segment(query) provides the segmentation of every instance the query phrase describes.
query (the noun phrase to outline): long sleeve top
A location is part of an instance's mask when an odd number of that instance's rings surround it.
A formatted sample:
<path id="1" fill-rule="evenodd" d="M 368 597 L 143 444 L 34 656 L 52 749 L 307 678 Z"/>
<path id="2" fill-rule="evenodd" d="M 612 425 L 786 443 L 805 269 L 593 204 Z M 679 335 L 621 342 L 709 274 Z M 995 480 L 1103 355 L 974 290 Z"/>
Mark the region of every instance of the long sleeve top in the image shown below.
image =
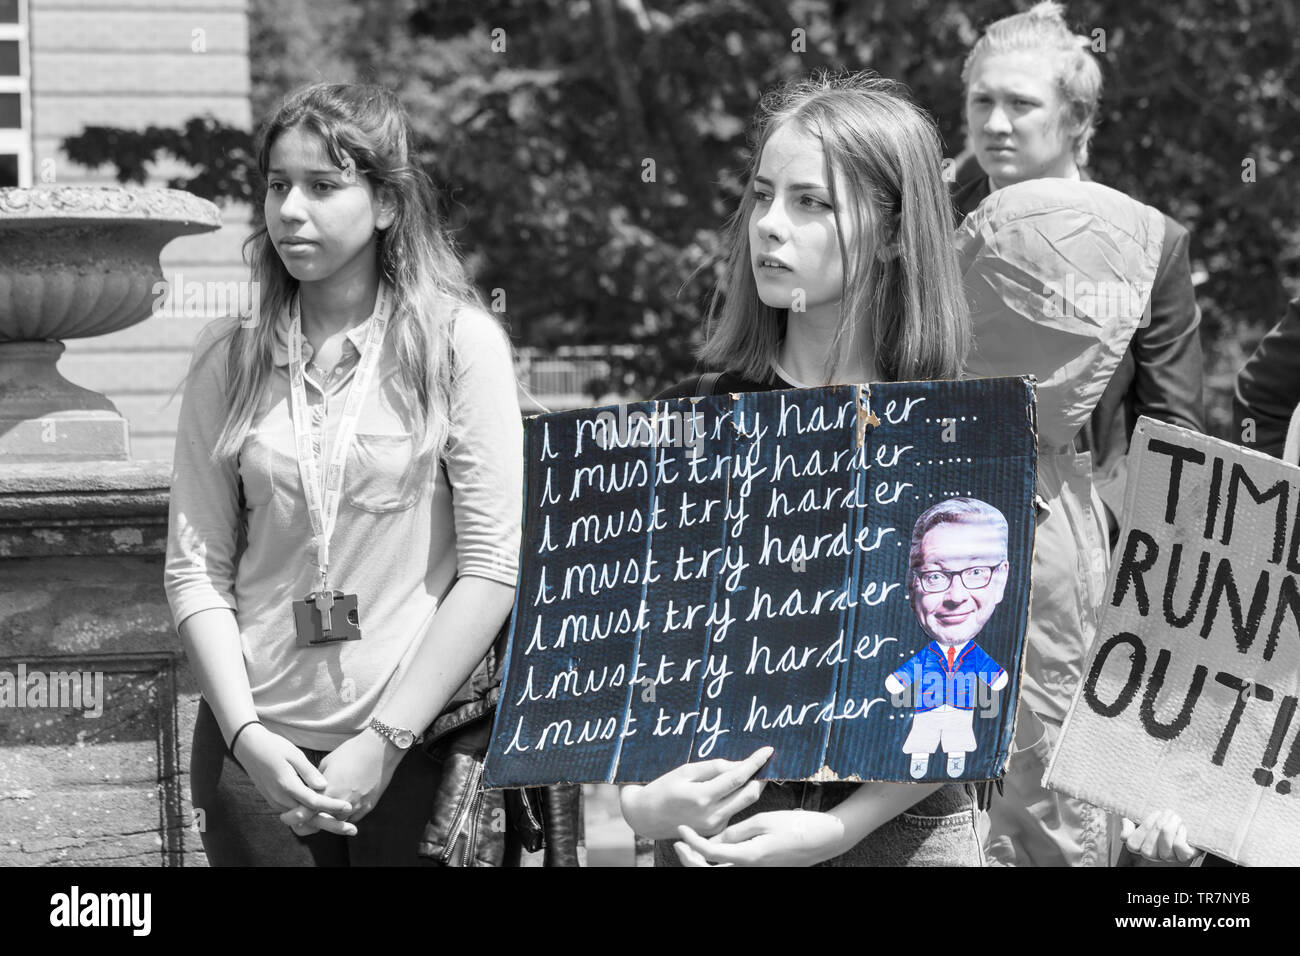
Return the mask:
<path id="1" fill-rule="evenodd" d="M 228 607 L 236 616 L 255 707 L 265 726 L 301 747 L 329 751 L 362 730 L 407 669 L 442 600 L 459 577 L 470 575 L 515 585 L 522 495 L 521 422 L 509 345 L 497 322 L 480 310 L 461 308 L 453 321 L 454 378 L 450 439 L 442 457 L 417 457 L 411 402 L 401 387 L 390 327 L 350 447 L 330 550 L 330 585 L 358 597 L 362 639 L 316 647 L 297 647 L 291 604 L 314 591 L 317 555 L 296 459 L 288 377 L 287 312 L 277 317 L 274 365 L 262 403 L 235 462 L 217 463 L 210 458 L 227 409 L 226 343 L 213 340 L 239 332 L 230 320 L 218 320 L 202 332 L 184 393 L 174 459 L 165 586 L 176 626 L 198 611 Z M 306 386 L 315 451 L 333 441 L 370 320 L 350 331 L 342 360 L 329 377 L 309 367 Z"/>

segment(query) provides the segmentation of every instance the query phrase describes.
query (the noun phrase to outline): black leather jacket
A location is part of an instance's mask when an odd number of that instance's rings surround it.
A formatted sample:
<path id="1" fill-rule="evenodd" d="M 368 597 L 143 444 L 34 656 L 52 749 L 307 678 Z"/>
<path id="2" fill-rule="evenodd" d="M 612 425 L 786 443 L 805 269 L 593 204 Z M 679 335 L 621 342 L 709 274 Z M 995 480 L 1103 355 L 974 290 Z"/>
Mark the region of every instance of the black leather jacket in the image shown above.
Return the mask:
<path id="1" fill-rule="evenodd" d="M 462 865 L 519 865 L 524 849 L 534 851 L 544 846 L 544 866 L 580 866 L 583 849 L 581 786 L 554 786 L 479 795 L 483 761 L 489 746 L 491 727 L 500 690 L 505 648 L 510 628 L 507 620 L 484 658 L 423 736 L 424 750 L 443 766 L 437 801 L 421 847 L 422 855 L 460 860 Z M 507 826 L 504 833 L 490 825 L 493 812 L 505 811 Z M 490 824 L 484 827 L 466 818 L 483 816 Z"/>
<path id="2" fill-rule="evenodd" d="M 1236 378 L 1234 401 L 1234 439 L 1248 447 L 1281 458 L 1291 416 L 1300 401 L 1300 375 L 1295 374 L 1300 359 L 1300 297 L 1291 301 L 1286 315 L 1261 341 Z"/>

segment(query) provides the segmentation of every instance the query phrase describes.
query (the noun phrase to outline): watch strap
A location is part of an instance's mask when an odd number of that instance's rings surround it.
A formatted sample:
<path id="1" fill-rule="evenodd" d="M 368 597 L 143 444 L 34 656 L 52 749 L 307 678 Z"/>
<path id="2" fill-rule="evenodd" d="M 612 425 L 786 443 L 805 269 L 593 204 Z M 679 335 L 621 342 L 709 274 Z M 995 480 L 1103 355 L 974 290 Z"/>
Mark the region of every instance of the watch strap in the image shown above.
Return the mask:
<path id="1" fill-rule="evenodd" d="M 409 734 L 411 738 L 411 748 L 421 743 L 424 735 L 403 728 L 399 728 L 388 724 L 373 716 L 367 726 L 375 731 L 400 749 L 408 749 L 401 746 L 398 742 L 398 735 Z"/>

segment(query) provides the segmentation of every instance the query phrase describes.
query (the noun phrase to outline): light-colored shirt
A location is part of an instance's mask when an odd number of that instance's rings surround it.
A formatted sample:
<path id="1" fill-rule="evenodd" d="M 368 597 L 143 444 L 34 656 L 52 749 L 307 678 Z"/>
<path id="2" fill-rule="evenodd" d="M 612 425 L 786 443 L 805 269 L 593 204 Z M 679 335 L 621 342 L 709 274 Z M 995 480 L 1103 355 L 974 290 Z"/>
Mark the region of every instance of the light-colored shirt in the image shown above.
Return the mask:
<path id="1" fill-rule="evenodd" d="M 941 644 L 945 657 L 945 661 L 954 660 L 959 656 L 969 642 L 969 639 L 958 645 L 952 646 Z M 935 712 L 946 712 L 955 711 L 958 709 L 946 703 L 932 709 Z"/>
<path id="2" fill-rule="evenodd" d="M 206 347 L 238 320 L 214 321 L 201 334 L 182 403 L 174 461 L 165 585 L 176 627 L 195 612 L 222 607 L 235 611 L 256 711 L 267 727 L 300 747 L 329 751 L 361 731 L 395 688 L 429 628 L 437 608 L 458 577 L 476 576 L 513 586 L 516 580 L 522 496 L 522 427 L 509 345 L 497 322 L 483 311 L 463 306 L 454 320 L 455 369 L 450 438 L 443 460 L 414 457 L 412 401 L 401 388 L 391 323 L 347 459 L 336 524 L 330 543 L 329 584 L 359 598 L 361 640 L 316 647 L 297 647 L 291 604 L 314 591 L 317 557 L 295 454 L 289 395 L 286 311 L 277 318 L 274 370 L 237 462 L 219 464 L 210 459 L 228 407 L 224 342 Z M 330 376 L 309 365 L 306 389 L 315 449 L 329 451 L 366 336 L 369 320 L 348 332 L 342 358 Z M 311 348 L 304 342 L 304 362 L 311 361 Z"/>

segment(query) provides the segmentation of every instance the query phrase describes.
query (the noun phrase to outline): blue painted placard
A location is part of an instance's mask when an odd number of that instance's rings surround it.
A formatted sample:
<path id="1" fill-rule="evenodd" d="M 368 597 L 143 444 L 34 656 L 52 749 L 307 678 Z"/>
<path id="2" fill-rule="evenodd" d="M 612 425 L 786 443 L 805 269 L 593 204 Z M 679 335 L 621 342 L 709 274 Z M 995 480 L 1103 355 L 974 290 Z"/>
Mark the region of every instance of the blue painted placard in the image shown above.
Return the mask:
<path id="1" fill-rule="evenodd" d="M 487 785 L 499 787 L 575 782 L 645 782 L 687 761 L 744 757 L 765 744 L 776 750 L 759 777 L 776 780 L 979 780 L 1002 775 L 1010 747 L 1029 603 L 1036 464 L 1034 385 L 1028 377 L 953 382 L 894 383 L 738 394 L 585 409 L 532 417 L 525 425 L 526 479 L 523 544 L 506 669 L 487 764 Z"/>

